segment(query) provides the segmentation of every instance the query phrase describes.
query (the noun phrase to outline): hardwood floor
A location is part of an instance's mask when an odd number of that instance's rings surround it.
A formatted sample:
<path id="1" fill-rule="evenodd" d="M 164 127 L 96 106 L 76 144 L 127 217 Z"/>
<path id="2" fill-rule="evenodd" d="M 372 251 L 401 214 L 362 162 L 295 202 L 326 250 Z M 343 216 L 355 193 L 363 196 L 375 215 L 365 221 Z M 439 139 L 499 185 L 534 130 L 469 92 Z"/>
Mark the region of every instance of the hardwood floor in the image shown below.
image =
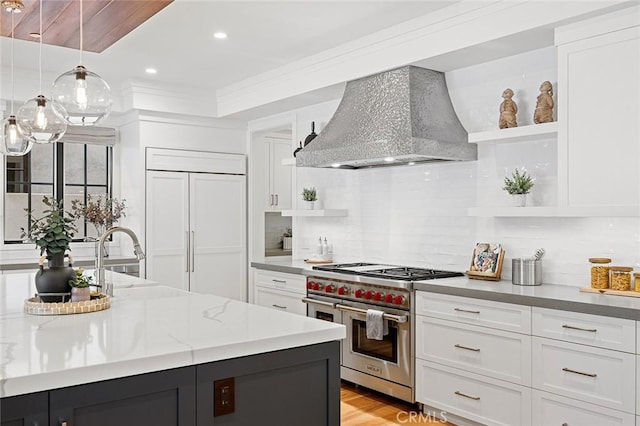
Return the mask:
<path id="1" fill-rule="evenodd" d="M 413 405 L 397 399 L 342 381 L 341 392 L 341 426 L 377 426 L 419 424 L 429 425 L 454 426 L 453 424 L 441 421 L 431 415 L 424 414 L 420 415 L 417 404 Z"/>

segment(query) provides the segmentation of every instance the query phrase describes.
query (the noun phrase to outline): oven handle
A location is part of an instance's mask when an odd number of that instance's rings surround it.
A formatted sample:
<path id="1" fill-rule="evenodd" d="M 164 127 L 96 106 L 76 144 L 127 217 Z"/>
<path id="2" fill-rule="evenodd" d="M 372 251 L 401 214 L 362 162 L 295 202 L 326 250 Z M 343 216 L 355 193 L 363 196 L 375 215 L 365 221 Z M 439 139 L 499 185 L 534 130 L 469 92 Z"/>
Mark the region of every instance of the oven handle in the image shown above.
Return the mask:
<path id="1" fill-rule="evenodd" d="M 320 305 L 323 306 L 329 307 L 335 309 L 336 305 L 335 303 L 327 302 L 314 299 L 306 297 L 305 297 L 301 299 L 303 303 Z"/>
<path id="2" fill-rule="evenodd" d="M 345 305 L 337 304 L 335 306 L 338 310 L 356 313 L 362 315 L 366 315 L 367 311 L 366 310 L 353 307 Z M 383 318 L 387 320 L 393 321 L 397 323 L 405 323 L 409 320 L 406 315 L 396 315 L 384 313 Z"/>

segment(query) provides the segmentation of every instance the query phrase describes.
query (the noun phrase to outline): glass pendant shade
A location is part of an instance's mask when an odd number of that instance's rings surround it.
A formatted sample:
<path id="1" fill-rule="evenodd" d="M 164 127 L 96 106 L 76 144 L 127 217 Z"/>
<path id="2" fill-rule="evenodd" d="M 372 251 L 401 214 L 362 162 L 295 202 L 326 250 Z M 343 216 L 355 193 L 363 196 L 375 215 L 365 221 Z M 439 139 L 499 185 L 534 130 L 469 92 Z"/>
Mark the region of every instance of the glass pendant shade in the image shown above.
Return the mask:
<path id="1" fill-rule="evenodd" d="M 97 124 L 106 118 L 110 112 L 112 104 L 112 99 L 110 87 L 100 76 L 87 70 L 84 66 L 80 65 L 61 75 L 55 80 L 52 92 L 52 99 L 60 104 L 64 111 L 60 116 L 67 124 L 79 126 L 91 126 Z"/>
<path id="2" fill-rule="evenodd" d="M 24 136 L 30 136 L 34 143 L 39 143 L 44 144 L 57 142 L 64 134 L 67 128 L 67 124 L 61 117 L 65 114 L 64 109 L 60 104 L 52 100 L 47 99 L 42 94 L 24 103 L 16 113 L 17 125 Z"/>
<path id="3" fill-rule="evenodd" d="M 11 156 L 22 156 L 30 152 L 33 146 L 33 142 L 32 138 L 23 136 L 18 127 L 16 118 L 13 114 L 3 121 L 3 137 L 0 149 L 4 155 Z"/>

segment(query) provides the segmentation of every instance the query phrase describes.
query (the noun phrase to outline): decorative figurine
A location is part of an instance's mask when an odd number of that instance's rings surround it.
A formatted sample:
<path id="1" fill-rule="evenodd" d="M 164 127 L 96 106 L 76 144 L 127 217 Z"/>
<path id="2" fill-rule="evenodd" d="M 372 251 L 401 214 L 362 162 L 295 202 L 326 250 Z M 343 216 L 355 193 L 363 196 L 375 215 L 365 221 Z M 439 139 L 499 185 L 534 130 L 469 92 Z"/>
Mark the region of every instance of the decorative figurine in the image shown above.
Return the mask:
<path id="1" fill-rule="evenodd" d="M 504 99 L 500 106 L 500 110 L 499 127 L 501 129 L 506 128 L 517 127 L 517 123 L 516 116 L 518 109 L 516 103 L 512 99 L 514 93 L 509 87 L 503 91 L 502 96 Z"/>
<path id="2" fill-rule="evenodd" d="M 540 87 L 540 94 L 537 98 L 536 108 L 535 108 L 533 120 L 535 124 L 553 122 L 553 110 L 554 104 L 553 97 L 553 89 L 552 84 L 548 81 L 544 81 Z"/>

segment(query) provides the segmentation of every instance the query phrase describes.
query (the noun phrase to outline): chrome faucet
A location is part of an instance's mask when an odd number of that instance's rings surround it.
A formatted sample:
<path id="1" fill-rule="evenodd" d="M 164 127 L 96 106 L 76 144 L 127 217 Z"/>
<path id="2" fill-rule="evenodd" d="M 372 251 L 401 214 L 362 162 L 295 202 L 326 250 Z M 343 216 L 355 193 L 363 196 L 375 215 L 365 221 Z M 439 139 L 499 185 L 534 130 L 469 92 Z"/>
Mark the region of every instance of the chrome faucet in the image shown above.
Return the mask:
<path id="1" fill-rule="evenodd" d="M 109 296 L 113 296 L 113 283 L 106 283 L 105 277 L 104 256 L 104 246 L 105 242 L 110 235 L 116 232 L 123 232 L 130 236 L 134 244 L 134 253 L 139 261 L 144 259 L 145 255 L 140 245 L 137 237 L 131 229 L 123 227 L 112 227 L 105 231 L 100 237 L 98 245 L 98 253 L 96 269 L 96 277 L 98 286 Z"/>

